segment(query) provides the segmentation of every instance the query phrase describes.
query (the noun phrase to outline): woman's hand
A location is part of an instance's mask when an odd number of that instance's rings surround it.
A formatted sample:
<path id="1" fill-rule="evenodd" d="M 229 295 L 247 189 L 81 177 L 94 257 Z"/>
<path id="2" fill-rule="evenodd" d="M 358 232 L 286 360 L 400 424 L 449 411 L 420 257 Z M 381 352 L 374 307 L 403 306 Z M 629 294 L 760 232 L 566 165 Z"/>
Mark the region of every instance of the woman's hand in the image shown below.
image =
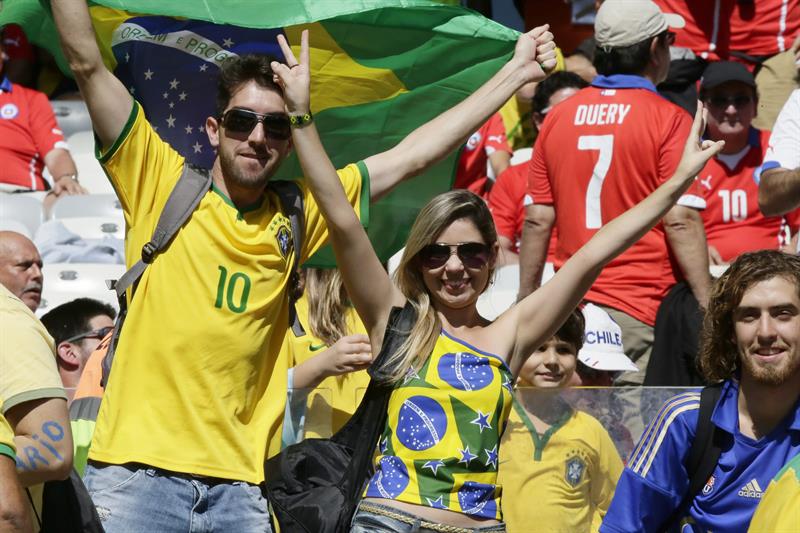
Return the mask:
<path id="1" fill-rule="evenodd" d="M 719 141 L 703 140 L 702 135 L 705 130 L 707 113 L 702 102 L 698 101 L 697 105 L 697 109 L 689 136 L 685 144 L 683 154 L 681 160 L 675 173 L 675 177 L 682 181 L 693 180 L 711 158 L 718 154 L 725 147 L 725 141 L 721 140 Z"/>
<path id="2" fill-rule="evenodd" d="M 327 351 L 331 352 L 326 356 L 325 366 L 325 374 L 336 376 L 368 368 L 372 361 L 372 351 L 369 339 L 366 335 L 359 334 L 345 336 L 341 338 Z"/>
<path id="3" fill-rule="evenodd" d="M 534 28 L 529 32 L 521 34 L 516 44 L 513 60 L 519 63 L 519 67 L 524 74 L 524 83 L 542 81 L 556 65 L 557 61 L 556 54 L 556 46 L 553 34 L 549 31 L 549 24 Z"/>
<path id="4" fill-rule="evenodd" d="M 287 112 L 293 115 L 310 113 L 310 68 L 308 30 L 303 30 L 301 36 L 301 42 L 300 61 L 296 58 L 284 35 L 278 35 L 277 39 L 284 56 L 286 62 L 285 65 L 274 60 L 271 64 L 274 74 L 274 81 L 282 88 Z"/>

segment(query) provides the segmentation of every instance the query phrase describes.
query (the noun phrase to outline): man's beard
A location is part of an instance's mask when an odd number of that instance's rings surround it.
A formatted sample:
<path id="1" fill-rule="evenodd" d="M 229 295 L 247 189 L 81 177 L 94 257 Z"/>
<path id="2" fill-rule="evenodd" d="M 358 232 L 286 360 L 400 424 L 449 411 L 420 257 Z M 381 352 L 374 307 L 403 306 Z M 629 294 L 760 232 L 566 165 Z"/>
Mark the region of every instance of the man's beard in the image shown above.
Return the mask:
<path id="1" fill-rule="evenodd" d="M 792 358 L 779 365 L 767 364 L 757 364 L 750 356 L 744 355 L 740 356 L 743 369 L 750 375 L 755 382 L 765 385 L 772 386 L 779 386 L 786 382 L 794 375 L 800 371 L 800 357 L 795 353 Z"/>
<path id="2" fill-rule="evenodd" d="M 224 151 L 220 150 L 219 154 L 222 173 L 223 177 L 227 180 L 231 180 L 237 186 L 249 189 L 258 189 L 263 187 L 270 178 L 272 169 L 268 167 L 254 175 L 249 175 L 242 172 L 235 164 L 235 156 Z"/>

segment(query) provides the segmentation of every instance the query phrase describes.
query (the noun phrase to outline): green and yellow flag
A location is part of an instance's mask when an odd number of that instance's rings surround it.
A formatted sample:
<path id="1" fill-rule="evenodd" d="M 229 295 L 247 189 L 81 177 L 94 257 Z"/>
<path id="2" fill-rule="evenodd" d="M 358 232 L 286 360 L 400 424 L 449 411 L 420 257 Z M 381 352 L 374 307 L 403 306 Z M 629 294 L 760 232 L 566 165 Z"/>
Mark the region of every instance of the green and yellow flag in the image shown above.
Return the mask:
<path id="1" fill-rule="evenodd" d="M 429 0 L 221 0 L 198 2 L 179 0 L 99 0 L 90 6 L 97 36 L 107 64 L 141 104 L 160 135 L 191 162 L 208 167 L 215 157 L 202 127 L 206 117 L 214 113 L 216 75 L 222 62 L 233 56 L 253 52 L 280 54 L 275 36 L 285 33 L 290 43 L 299 43 L 299 32 L 309 28 L 312 64 L 312 110 L 327 151 L 337 168 L 388 149 L 418 127 L 465 98 L 500 68 L 510 58 L 518 33 L 466 9 Z M 378 254 L 385 260 L 405 243 L 408 229 L 421 206 L 433 196 L 450 188 L 457 163 L 457 153 L 400 187 L 371 209 L 368 231 Z M 54 26 L 37 0 L 4 0 L 0 23 L 19 22 L 33 42 L 48 49 L 60 58 Z M 296 157 L 291 157 L 280 169 L 279 178 L 291 179 L 302 175 Z M 314 264 L 329 264 L 333 257 L 315 258 Z"/>

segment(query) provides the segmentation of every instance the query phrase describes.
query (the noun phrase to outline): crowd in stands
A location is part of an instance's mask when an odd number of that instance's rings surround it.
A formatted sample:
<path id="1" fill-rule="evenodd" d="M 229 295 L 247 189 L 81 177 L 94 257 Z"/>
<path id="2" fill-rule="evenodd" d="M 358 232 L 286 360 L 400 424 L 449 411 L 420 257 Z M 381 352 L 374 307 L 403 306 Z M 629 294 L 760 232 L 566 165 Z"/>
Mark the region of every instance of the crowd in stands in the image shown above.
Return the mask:
<path id="1" fill-rule="evenodd" d="M 0 531 L 275 531 L 265 489 L 264 461 L 309 438 L 328 438 L 347 425 L 371 384 L 390 392 L 369 475 L 352 517 L 351 532 L 800 532 L 800 1 L 573 0 L 571 8 L 593 16 L 593 26 L 576 26 L 561 5 L 543 27 L 546 1 L 517 2 L 528 26 L 507 63 L 473 93 L 387 150 L 335 170 L 313 123 L 307 32 L 292 47 L 279 35 L 283 60 L 246 54 L 220 68 L 215 114 L 204 125 L 216 156 L 212 169 L 197 170 L 161 138 L 130 91 L 103 63 L 85 0 L 51 0 L 52 13 L 72 76 L 64 76 L 48 53 L 29 43 L 20 25 L 0 28 Z M 423 206 L 403 249 L 386 265 L 377 257 L 364 229 L 371 203 L 456 151 L 459 155 L 452 187 Z M 52 107 L 65 99 L 83 107 L 85 127 L 77 137 L 66 135 Z M 283 188 L 269 182 L 291 151 L 297 155 L 305 178 Z M 87 154 L 111 183 L 98 188 L 81 183 Z M 316 268 L 303 264 L 329 242 L 338 268 Z M 179 211 L 186 215 L 168 234 L 163 220 Z M 378 368 L 371 364 L 386 345 L 397 348 Z M 115 292 L 102 289 L 106 278 L 120 278 Z"/>

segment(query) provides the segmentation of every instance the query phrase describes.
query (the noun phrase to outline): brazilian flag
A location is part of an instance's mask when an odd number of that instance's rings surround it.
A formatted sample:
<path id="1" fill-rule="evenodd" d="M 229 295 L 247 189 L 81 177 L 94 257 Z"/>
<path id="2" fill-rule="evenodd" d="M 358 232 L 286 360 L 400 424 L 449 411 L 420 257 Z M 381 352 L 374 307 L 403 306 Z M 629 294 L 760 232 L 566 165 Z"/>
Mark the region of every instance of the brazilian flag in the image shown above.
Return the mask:
<path id="1" fill-rule="evenodd" d="M 189 161 L 208 168 L 215 157 L 203 128 L 206 117 L 215 113 L 216 76 L 222 63 L 236 55 L 257 52 L 280 56 L 275 37 L 283 33 L 294 46 L 304 28 L 310 30 L 312 81 L 312 110 L 327 152 L 338 168 L 390 148 L 416 128 L 462 100 L 494 74 L 511 56 L 518 33 L 467 9 L 430 0 L 220 0 L 209 2 L 178 0 L 99 0 L 89 3 L 97 38 L 107 65 L 139 101 L 159 134 Z M 385 260 L 404 245 L 409 228 L 420 207 L 433 196 L 451 188 L 458 156 L 455 152 L 423 174 L 403 184 L 371 209 L 368 232 L 378 255 Z M 48 48 L 64 66 L 53 24 L 43 0 L 1 0 L 0 23 L 20 23 L 33 43 Z M 303 174 L 294 155 L 283 164 L 277 177 L 291 180 Z M 311 260 L 318 265 L 332 264 L 332 253 Z"/>

